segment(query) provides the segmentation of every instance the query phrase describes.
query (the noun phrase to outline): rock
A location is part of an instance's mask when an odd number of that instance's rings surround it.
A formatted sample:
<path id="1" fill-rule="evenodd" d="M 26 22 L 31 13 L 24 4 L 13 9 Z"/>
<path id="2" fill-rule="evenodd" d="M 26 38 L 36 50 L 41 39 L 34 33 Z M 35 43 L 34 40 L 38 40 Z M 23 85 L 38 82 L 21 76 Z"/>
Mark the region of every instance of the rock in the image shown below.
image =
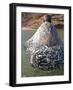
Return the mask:
<path id="1" fill-rule="evenodd" d="M 63 46 L 58 45 L 60 46 L 56 45 L 58 46 L 48 47 L 44 45 L 45 46 L 41 46 L 38 50 L 38 52 L 36 51 L 34 55 L 35 57 L 35 61 L 37 65 L 36 66 L 43 69 L 49 69 L 54 68 L 52 69 L 59 68 L 63 67 L 64 61 L 64 50 Z"/>

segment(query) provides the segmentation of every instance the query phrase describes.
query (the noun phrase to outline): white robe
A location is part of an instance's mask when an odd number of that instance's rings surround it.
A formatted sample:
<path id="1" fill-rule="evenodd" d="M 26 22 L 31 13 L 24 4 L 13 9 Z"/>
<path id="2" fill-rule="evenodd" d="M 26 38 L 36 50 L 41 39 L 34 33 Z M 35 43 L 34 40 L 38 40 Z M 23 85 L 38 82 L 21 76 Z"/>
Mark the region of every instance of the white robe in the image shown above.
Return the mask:
<path id="1" fill-rule="evenodd" d="M 50 46 L 51 45 L 55 45 L 58 41 L 59 39 L 58 34 L 54 26 L 52 25 L 48 22 L 45 22 L 42 24 L 41 25 L 37 30 L 33 36 L 27 41 L 25 42 L 27 43 L 25 43 L 27 47 L 27 51 L 31 51 L 29 52 L 33 54 L 37 49 L 38 48 L 42 45 L 46 45 Z"/>

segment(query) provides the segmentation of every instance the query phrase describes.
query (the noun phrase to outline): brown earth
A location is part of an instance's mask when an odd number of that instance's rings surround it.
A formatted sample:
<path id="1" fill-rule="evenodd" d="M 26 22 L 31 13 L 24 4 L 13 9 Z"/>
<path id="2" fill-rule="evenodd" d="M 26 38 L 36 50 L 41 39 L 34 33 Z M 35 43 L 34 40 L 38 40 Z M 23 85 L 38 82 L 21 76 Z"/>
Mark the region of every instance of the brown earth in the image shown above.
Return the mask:
<path id="1" fill-rule="evenodd" d="M 43 16 L 47 14 L 43 13 L 45 14 L 39 13 L 26 13 L 22 12 L 21 22 L 21 26 L 24 27 L 28 28 L 27 27 L 34 29 L 37 29 L 43 22 Z M 60 28 L 60 29 L 64 28 L 64 15 L 62 14 L 48 14 L 52 16 L 52 23 L 57 27 L 55 28 Z"/>

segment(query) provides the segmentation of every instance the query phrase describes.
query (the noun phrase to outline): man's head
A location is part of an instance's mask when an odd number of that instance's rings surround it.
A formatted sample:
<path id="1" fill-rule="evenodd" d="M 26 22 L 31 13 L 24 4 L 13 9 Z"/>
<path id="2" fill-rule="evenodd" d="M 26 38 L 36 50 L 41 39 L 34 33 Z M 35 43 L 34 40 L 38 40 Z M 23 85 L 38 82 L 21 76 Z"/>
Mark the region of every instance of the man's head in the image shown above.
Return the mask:
<path id="1" fill-rule="evenodd" d="M 50 22 L 51 24 L 51 16 L 49 15 L 45 15 L 44 17 L 44 21 Z"/>

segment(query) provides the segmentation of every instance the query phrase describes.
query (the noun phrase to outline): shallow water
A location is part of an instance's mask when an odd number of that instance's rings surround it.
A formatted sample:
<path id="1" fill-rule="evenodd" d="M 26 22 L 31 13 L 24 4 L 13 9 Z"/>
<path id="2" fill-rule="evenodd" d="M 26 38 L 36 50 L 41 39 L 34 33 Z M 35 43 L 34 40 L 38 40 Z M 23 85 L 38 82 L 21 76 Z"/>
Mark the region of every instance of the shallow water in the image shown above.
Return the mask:
<path id="1" fill-rule="evenodd" d="M 24 47 L 25 41 L 27 41 L 35 32 L 35 30 L 25 31 L 22 30 L 21 33 L 21 45 L 22 49 L 21 52 L 22 56 L 21 59 L 21 76 L 23 77 L 27 76 L 26 77 L 41 76 L 48 76 L 59 75 L 63 75 L 64 73 L 64 69 L 63 68 L 59 70 L 60 69 L 53 70 L 47 71 L 49 70 L 42 70 L 37 68 L 33 68 L 30 63 L 30 59 L 29 55 L 25 53 Z M 59 35 L 63 42 L 64 40 L 64 31 L 60 29 L 56 30 L 58 31 Z"/>

